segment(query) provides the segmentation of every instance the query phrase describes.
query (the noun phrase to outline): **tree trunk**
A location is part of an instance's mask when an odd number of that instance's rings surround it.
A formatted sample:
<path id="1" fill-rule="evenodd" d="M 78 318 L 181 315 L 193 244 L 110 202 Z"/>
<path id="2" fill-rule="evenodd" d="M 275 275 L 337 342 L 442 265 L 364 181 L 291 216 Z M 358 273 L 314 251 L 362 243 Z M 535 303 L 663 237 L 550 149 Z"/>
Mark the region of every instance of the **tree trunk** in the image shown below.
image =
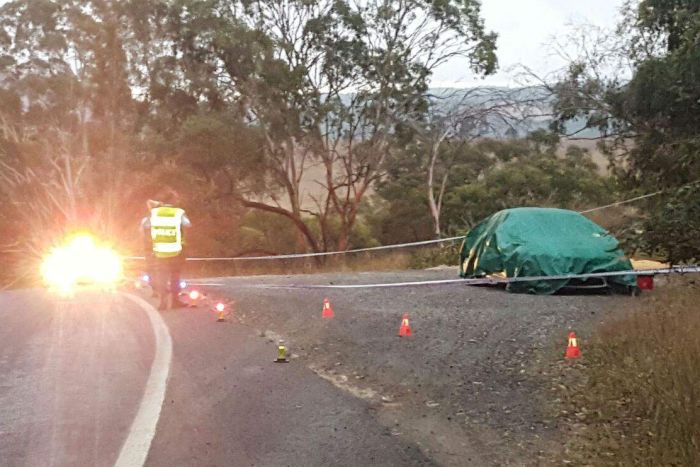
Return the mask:
<path id="1" fill-rule="evenodd" d="M 313 234 L 306 224 L 303 221 L 300 216 L 288 210 L 276 206 L 272 206 L 264 203 L 248 200 L 241 198 L 240 199 L 241 204 L 245 207 L 251 208 L 273 213 L 284 216 L 291 220 L 302 234 L 312 251 L 316 253 L 319 252 L 318 244 Z"/>
<path id="2" fill-rule="evenodd" d="M 427 190 L 428 202 L 431 216 L 433 220 L 433 232 L 437 240 L 441 237 L 440 218 L 440 207 L 435 197 L 434 190 L 434 178 L 435 166 L 438 158 L 439 148 L 443 138 L 441 137 L 431 146 L 430 160 L 427 178 Z"/>

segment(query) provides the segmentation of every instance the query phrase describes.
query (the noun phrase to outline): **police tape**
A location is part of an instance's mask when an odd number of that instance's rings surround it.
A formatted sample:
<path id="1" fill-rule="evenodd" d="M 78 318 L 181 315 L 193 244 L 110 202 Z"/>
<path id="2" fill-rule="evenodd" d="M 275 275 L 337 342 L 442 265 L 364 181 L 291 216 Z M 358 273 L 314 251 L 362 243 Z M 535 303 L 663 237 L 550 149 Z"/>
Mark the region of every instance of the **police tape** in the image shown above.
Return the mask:
<path id="1" fill-rule="evenodd" d="M 350 284 L 235 284 L 236 287 L 245 287 L 271 289 L 351 289 L 426 286 L 455 284 L 470 285 L 500 285 L 514 283 L 554 280 L 582 279 L 627 276 L 651 276 L 660 275 L 700 273 L 700 265 L 678 265 L 667 268 L 615 271 L 594 273 L 559 275 L 514 277 L 506 278 L 492 277 L 447 279 L 423 281 L 394 282 L 390 283 Z"/>
<path id="2" fill-rule="evenodd" d="M 303 258 L 349 254 L 382 250 L 434 244 L 459 240 L 463 240 L 465 236 L 457 236 L 446 238 L 387 245 L 346 250 L 323 252 L 290 254 L 259 256 L 221 257 L 192 257 L 186 258 L 186 261 L 196 262 L 209 261 L 239 261 L 262 260 L 273 260 Z M 124 256 L 123 259 L 130 260 L 145 260 L 144 256 Z"/>
<path id="3" fill-rule="evenodd" d="M 446 238 L 378 246 L 354 249 L 325 252 L 303 253 L 260 256 L 220 257 L 192 257 L 185 260 L 195 262 L 204 261 L 239 261 L 262 260 L 274 260 L 316 257 L 347 254 L 401 248 L 449 242 L 459 240 L 463 240 L 466 236 L 456 236 Z M 627 204 L 658 195 L 667 190 L 660 190 L 655 192 L 619 201 L 609 204 L 579 211 L 580 214 L 585 214 L 608 208 Z M 144 256 L 124 256 L 123 259 L 130 260 L 145 260 Z M 698 184 L 700 184 L 700 179 L 680 187 L 684 188 Z"/>

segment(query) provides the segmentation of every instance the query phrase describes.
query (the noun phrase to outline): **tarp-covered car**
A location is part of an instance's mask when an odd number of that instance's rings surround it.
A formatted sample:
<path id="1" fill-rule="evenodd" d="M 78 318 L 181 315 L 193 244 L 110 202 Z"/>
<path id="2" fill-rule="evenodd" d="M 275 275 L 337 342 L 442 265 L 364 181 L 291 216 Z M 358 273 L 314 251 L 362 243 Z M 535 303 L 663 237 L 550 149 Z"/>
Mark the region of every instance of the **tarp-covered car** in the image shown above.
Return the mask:
<path id="1" fill-rule="evenodd" d="M 469 278 L 504 273 L 508 278 L 522 277 L 567 275 L 632 270 L 632 264 L 619 247 L 619 242 L 604 229 L 579 213 L 567 210 L 548 208 L 514 208 L 500 211 L 486 218 L 472 229 L 465 238 L 460 253 L 460 277 Z M 594 282 L 569 279 L 512 282 L 507 285 L 507 290 L 521 293 L 552 294 L 567 286 L 587 284 Z M 596 283 L 630 292 L 636 287 L 635 276 L 624 275 L 598 279 Z"/>

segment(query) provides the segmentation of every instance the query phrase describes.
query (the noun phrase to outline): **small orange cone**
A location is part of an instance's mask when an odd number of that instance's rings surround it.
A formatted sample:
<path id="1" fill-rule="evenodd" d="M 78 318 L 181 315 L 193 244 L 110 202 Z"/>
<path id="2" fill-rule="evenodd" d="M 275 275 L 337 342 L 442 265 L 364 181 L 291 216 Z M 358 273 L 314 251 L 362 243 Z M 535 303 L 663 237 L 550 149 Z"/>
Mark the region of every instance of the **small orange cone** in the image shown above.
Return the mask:
<path id="1" fill-rule="evenodd" d="M 398 335 L 400 337 L 404 337 L 411 336 L 411 329 L 409 323 L 408 315 L 406 312 L 403 316 L 401 324 Z"/>
<path id="2" fill-rule="evenodd" d="M 578 358 L 582 355 L 579 347 L 577 338 L 575 332 L 571 331 L 568 336 L 568 343 L 565 355 L 565 359 L 573 359 Z"/>
<path id="3" fill-rule="evenodd" d="M 334 317 L 334 313 L 329 300 L 326 297 L 323 302 L 322 317 L 323 318 L 330 318 Z"/>
<path id="4" fill-rule="evenodd" d="M 217 312 L 217 322 L 224 322 L 225 320 L 225 305 L 220 302 L 216 304 L 215 309 Z"/>

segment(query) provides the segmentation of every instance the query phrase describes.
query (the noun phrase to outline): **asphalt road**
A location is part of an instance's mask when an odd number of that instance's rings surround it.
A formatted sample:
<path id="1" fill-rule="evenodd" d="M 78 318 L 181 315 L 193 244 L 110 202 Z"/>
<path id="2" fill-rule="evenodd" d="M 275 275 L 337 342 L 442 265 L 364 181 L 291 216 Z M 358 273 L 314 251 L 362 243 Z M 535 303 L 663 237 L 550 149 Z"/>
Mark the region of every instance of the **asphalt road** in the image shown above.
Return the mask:
<path id="1" fill-rule="evenodd" d="M 377 416 L 374 406 L 320 378 L 299 358 L 285 364 L 272 363 L 277 347 L 268 339 L 261 338 L 257 330 L 232 318 L 219 324 L 209 309 L 188 309 L 162 313 L 172 340 L 172 356 L 162 412 L 156 413 L 157 427 L 145 464 L 161 466 L 434 465 L 417 445 L 391 431 Z M 151 322 L 142 308 L 124 296 L 84 291 L 71 299 L 58 299 L 38 290 L 0 293 L 0 466 L 59 466 L 114 465 L 127 439 L 143 444 L 148 430 L 133 421 L 154 415 L 144 408 L 144 400 L 153 395 L 151 367 L 158 351 Z"/>
<path id="2" fill-rule="evenodd" d="M 121 298 L 97 293 L 86 293 L 69 300 L 56 299 L 41 291 L 21 291 L 0 293 L 0 466 L 14 466 L 113 465 L 139 405 L 154 353 L 152 331 L 144 313 Z"/>

